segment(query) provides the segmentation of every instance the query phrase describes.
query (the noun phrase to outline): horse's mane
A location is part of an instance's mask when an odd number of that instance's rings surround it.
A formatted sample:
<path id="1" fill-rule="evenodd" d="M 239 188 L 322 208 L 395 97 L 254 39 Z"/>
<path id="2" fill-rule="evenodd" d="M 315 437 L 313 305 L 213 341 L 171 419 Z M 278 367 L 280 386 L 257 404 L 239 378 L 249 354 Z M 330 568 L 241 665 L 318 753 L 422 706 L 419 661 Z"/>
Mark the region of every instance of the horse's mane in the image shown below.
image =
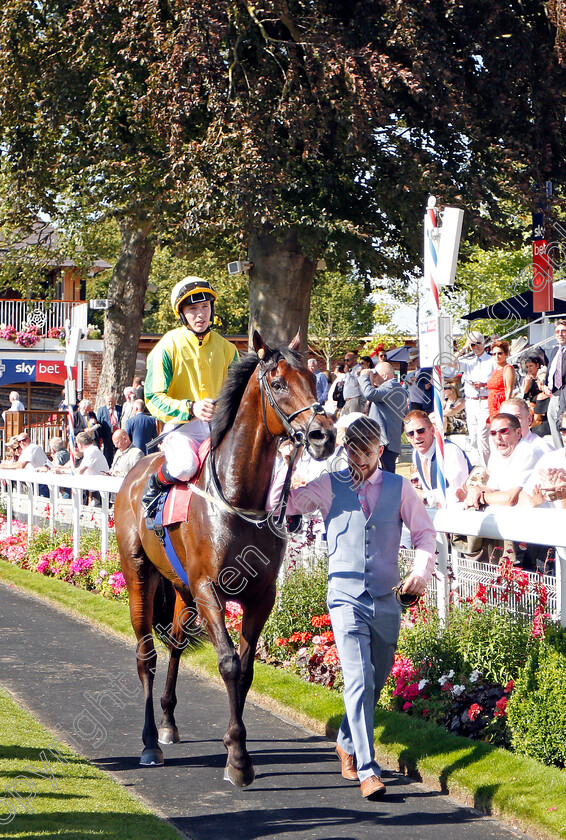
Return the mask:
<path id="1" fill-rule="evenodd" d="M 256 352 L 251 352 L 242 355 L 238 362 L 231 366 L 217 402 L 211 437 L 211 443 L 213 448 L 217 447 L 233 424 L 242 398 L 247 385 L 260 360 Z M 267 363 L 269 368 L 275 367 L 281 357 L 294 368 L 301 368 L 304 364 L 301 354 L 285 346 L 279 346 L 272 351 L 271 360 Z"/>

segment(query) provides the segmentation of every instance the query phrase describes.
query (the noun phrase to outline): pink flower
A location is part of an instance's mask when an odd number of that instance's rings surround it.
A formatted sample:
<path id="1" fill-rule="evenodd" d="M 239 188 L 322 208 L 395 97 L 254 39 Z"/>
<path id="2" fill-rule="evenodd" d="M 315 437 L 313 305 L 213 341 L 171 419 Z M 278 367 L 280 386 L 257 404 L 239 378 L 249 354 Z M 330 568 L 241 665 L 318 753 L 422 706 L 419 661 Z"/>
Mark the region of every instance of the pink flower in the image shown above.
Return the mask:
<path id="1" fill-rule="evenodd" d="M 402 710 L 405 711 L 411 709 L 413 704 L 411 702 L 407 702 L 403 705 Z"/>
<path id="2" fill-rule="evenodd" d="M 115 572 L 110 576 L 108 580 L 110 587 L 114 593 L 114 594 L 119 595 L 126 587 L 126 582 L 124 576 L 121 572 Z"/>
<path id="3" fill-rule="evenodd" d="M 41 574 L 46 574 L 49 568 L 49 562 L 47 559 L 43 559 L 38 562 L 36 566 L 36 571 Z"/>

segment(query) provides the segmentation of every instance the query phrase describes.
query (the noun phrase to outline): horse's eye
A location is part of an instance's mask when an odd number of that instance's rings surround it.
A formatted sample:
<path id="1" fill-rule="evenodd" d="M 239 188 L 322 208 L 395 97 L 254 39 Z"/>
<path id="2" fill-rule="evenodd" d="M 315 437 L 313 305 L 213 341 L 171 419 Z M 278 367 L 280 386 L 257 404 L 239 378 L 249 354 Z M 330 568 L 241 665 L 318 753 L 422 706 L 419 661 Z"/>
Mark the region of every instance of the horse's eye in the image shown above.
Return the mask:
<path id="1" fill-rule="evenodd" d="M 271 387 L 273 391 L 280 392 L 286 389 L 286 385 L 283 379 L 274 379 L 271 383 Z"/>

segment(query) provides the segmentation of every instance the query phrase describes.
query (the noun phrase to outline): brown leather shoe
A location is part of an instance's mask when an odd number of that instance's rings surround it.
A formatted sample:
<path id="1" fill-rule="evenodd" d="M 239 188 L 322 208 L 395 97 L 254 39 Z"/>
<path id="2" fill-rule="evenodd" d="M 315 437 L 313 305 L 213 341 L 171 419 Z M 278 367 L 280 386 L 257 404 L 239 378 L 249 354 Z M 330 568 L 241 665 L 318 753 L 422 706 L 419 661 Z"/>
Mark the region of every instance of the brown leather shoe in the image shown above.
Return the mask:
<path id="1" fill-rule="evenodd" d="M 355 756 L 350 755 L 343 750 L 339 745 L 336 745 L 336 751 L 341 763 L 341 774 L 345 779 L 353 781 L 358 781 L 358 776 L 356 770 Z"/>
<path id="2" fill-rule="evenodd" d="M 363 780 L 360 787 L 362 796 L 366 799 L 371 800 L 377 799 L 383 796 L 386 791 L 386 788 L 379 777 L 373 775 Z"/>

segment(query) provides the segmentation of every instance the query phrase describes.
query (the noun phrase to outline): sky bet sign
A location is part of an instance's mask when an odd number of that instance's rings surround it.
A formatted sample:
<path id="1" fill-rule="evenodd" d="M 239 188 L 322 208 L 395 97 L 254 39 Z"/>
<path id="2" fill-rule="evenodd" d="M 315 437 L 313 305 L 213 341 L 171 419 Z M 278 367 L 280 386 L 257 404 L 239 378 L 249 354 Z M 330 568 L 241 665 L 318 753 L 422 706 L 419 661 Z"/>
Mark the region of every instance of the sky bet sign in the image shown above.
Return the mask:
<path id="1" fill-rule="evenodd" d="M 15 359 L 6 357 L 0 359 L 0 385 L 9 385 L 24 382 L 44 382 L 63 385 L 67 377 L 67 370 L 63 361 L 47 359 Z"/>

